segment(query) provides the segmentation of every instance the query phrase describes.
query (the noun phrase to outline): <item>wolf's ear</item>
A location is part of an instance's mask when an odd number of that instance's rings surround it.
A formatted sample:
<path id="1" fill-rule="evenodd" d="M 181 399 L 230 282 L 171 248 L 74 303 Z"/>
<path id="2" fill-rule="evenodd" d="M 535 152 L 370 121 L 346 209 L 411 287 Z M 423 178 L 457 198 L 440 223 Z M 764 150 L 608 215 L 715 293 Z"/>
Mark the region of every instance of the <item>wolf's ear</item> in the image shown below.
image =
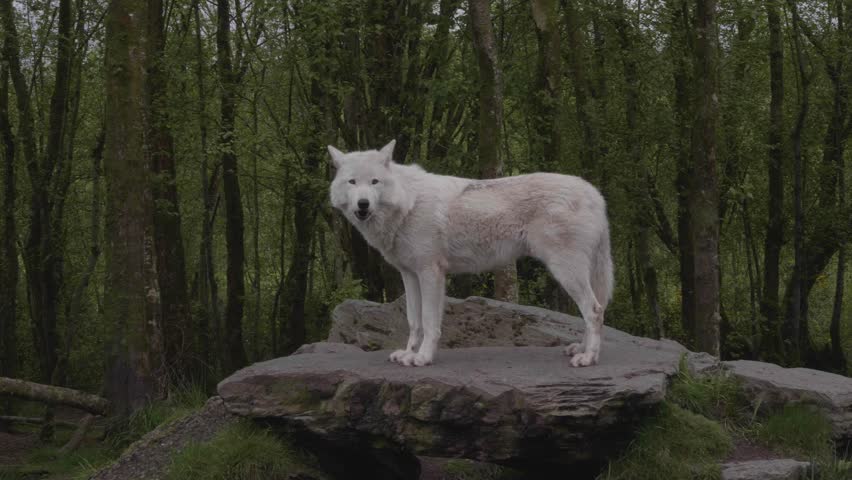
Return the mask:
<path id="1" fill-rule="evenodd" d="M 344 154 L 339 150 L 334 147 L 335 146 L 328 145 L 327 148 L 330 155 L 334 168 L 340 168 L 342 163 Z"/>
<path id="2" fill-rule="evenodd" d="M 395 140 L 391 140 L 388 144 L 383 147 L 380 151 L 383 157 L 383 164 L 387 167 L 392 160 L 393 156 L 393 152 L 395 145 Z"/>

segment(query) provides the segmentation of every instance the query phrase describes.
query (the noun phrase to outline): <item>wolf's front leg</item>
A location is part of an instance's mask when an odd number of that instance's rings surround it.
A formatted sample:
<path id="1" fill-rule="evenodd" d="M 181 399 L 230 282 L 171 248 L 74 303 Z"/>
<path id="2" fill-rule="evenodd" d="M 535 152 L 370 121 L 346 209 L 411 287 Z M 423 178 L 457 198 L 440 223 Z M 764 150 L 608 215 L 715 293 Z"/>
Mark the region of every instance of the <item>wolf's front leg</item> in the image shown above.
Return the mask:
<path id="1" fill-rule="evenodd" d="M 419 272 L 417 276 L 419 281 L 421 295 L 422 309 L 423 340 L 416 355 L 403 357 L 403 364 L 408 365 L 423 366 L 432 363 L 441 335 L 441 327 L 445 298 L 445 275 L 442 269 L 435 265 Z"/>
<path id="2" fill-rule="evenodd" d="M 405 350 L 397 350 L 390 355 L 389 359 L 394 362 L 401 363 L 406 356 L 413 357 L 422 340 L 421 303 L 421 294 L 419 281 L 417 275 L 406 271 L 400 271 L 403 280 L 406 298 L 406 314 L 409 327 L 409 338 Z"/>

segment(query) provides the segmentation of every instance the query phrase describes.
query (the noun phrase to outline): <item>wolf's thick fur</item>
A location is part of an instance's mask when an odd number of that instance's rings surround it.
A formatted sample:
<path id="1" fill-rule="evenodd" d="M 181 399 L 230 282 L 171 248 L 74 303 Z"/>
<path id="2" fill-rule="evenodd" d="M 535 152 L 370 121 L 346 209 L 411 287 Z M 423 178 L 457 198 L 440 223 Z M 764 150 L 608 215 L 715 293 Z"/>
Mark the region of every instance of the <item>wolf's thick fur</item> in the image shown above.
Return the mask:
<path id="1" fill-rule="evenodd" d="M 441 333 L 446 274 L 489 271 L 504 266 L 522 256 L 533 256 L 546 264 L 555 278 L 578 305 L 586 324 L 584 340 L 564 348 L 574 366 L 586 366 L 598 362 L 605 309 L 612 297 L 613 273 L 605 201 L 596 188 L 581 178 L 559 174 L 539 173 L 489 180 L 477 180 L 431 174 L 416 165 L 400 165 L 391 161 L 394 141 L 382 149 L 344 154 L 331 146 L 327 147 L 338 172 L 330 187 L 331 202 L 402 275 L 406 293 L 407 317 L 411 333 L 406 348 L 392 353 L 389 360 L 406 365 L 425 366 L 433 361 Z"/>

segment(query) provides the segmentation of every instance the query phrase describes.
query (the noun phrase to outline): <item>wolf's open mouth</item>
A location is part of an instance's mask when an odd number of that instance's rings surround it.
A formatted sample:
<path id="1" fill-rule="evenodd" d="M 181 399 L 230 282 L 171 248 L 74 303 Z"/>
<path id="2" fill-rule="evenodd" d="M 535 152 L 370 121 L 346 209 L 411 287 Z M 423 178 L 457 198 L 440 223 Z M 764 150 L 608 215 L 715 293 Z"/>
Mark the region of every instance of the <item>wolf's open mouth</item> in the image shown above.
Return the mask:
<path id="1" fill-rule="evenodd" d="M 363 221 L 367 219 L 371 216 L 371 212 L 368 211 L 356 210 L 355 215 L 359 220 Z"/>

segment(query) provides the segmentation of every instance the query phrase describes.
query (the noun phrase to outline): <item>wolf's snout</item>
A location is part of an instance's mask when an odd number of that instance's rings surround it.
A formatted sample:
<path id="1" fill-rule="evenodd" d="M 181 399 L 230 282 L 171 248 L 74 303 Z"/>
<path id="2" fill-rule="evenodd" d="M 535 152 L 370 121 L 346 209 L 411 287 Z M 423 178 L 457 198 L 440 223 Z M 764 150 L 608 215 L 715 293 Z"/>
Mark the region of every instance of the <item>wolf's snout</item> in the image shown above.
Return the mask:
<path id="1" fill-rule="evenodd" d="M 365 199 L 361 199 L 357 201 L 358 208 L 355 212 L 356 217 L 360 220 L 365 220 L 369 217 L 370 213 L 369 208 L 370 204 L 369 200 Z"/>

